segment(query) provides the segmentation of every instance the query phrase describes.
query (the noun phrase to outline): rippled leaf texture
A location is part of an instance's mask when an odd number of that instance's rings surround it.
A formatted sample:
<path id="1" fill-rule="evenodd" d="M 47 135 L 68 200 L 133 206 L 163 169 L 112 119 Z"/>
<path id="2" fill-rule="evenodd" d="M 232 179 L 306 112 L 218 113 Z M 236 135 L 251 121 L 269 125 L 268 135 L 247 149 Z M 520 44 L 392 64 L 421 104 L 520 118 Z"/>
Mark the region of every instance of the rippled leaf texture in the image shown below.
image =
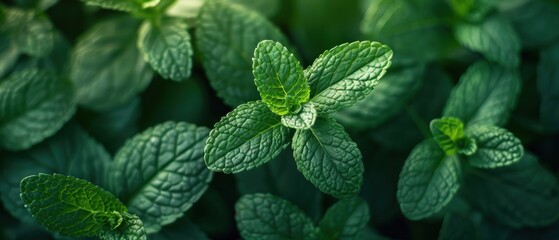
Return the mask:
<path id="1" fill-rule="evenodd" d="M 328 239 L 337 239 L 341 240 L 348 239 L 363 239 L 364 230 L 370 218 L 369 209 L 366 202 L 360 198 L 355 198 L 351 199 L 345 199 L 337 202 L 328 209 L 319 224 L 319 226 Z"/>
<path id="2" fill-rule="evenodd" d="M 454 26 L 454 34 L 457 40 L 463 45 L 472 50 L 480 53 L 490 60 L 495 61 L 505 66 L 514 67 L 518 65 L 520 61 L 520 57 L 519 54 L 521 46 L 519 39 L 509 22 L 501 15 L 497 14 L 490 16 L 479 23 L 471 23 L 463 22 Z"/>
<path id="3" fill-rule="evenodd" d="M 405 163 L 399 178 L 397 197 L 402 213 L 408 218 L 412 220 L 417 220 L 429 217 L 437 213 L 451 201 L 459 189 L 460 185 L 461 170 L 458 155 L 446 156 L 434 140 L 425 140 L 413 149 Z"/>
<path id="4" fill-rule="evenodd" d="M 316 239 L 316 234 L 318 231 L 313 224 L 312 220 L 307 217 L 300 209 L 286 201 L 270 194 L 263 194 L 253 194 L 245 195 L 239 199 L 235 205 L 235 217 L 238 228 L 243 238 L 249 240 L 256 239 L 260 240 L 275 239 Z"/>
<path id="5" fill-rule="evenodd" d="M 49 72 L 37 70 L 25 70 L 14 73 L 0 83 L 0 145 L 6 149 L 15 150 L 19 150 L 26 149 L 52 135 L 61 128 L 66 121 L 74 114 L 75 110 L 74 98 L 71 85 L 66 80 L 56 76 Z"/>
<path id="6" fill-rule="evenodd" d="M 254 80 L 263 102 L 269 107 L 271 111 L 279 115 L 285 115 L 289 113 L 296 113 L 296 109 L 300 108 L 300 105 L 308 101 L 310 93 L 309 83 L 303 74 L 303 69 L 300 63 L 292 53 L 280 43 L 269 40 L 266 40 L 259 43 L 255 49 L 252 68 L 255 79 Z"/>
<path id="7" fill-rule="evenodd" d="M 216 124 L 211 132 L 206 144 L 204 157 L 207 167 L 213 171 L 220 171 L 226 173 L 237 173 L 257 167 L 275 158 L 284 149 L 289 145 L 289 129 L 283 126 L 279 116 L 270 111 L 268 107 L 261 101 L 255 101 L 241 105 L 229 113 Z"/>
<path id="8" fill-rule="evenodd" d="M 21 197 L 26 207 L 36 220 L 48 230 L 67 237 L 89 237 L 99 235 L 103 230 L 117 227 L 119 225 L 114 222 L 109 223 L 110 218 L 121 218 L 120 214 L 127 211 L 125 206 L 116 198 L 110 193 L 99 187 L 94 185 L 88 181 L 69 176 L 57 174 L 52 175 L 44 174 L 39 174 L 24 178 L 21 182 Z"/>
<path id="9" fill-rule="evenodd" d="M 111 188 L 128 208 L 130 212 L 139 216 L 143 220 L 147 234 L 157 232 L 163 226 L 171 223 L 184 214 L 201 196 L 205 192 L 212 177 L 212 173 L 206 167 L 203 161 L 203 154 L 204 142 L 209 131 L 203 127 L 197 127 L 191 124 L 167 122 L 148 129 L 127 142 L 116 154 L 111 179 Z"/>
<path id="10" fill-rule="evenodd" d="M 202 8 L 198 21 L 196 33 L 197 46 L 200 51 L 203 65 L 212 86 L 217 92 L 218 96 L 224 100 L 227 105 L 236 106 L 249 101 L 260 99 L 254 84 L 254 78 L 252 72 L 252 58 L 256 47 L 259 42 L 266 39 L 282 42 L 285 46 L 286 40 L 280 31 L 261 15 L 236 4 L 222 1 L 209 0 Z"/>
<path id="11" fill-rule="evenodd" d="M 187 25 L 178 19 L 169 19 L 162 22 L 159 26 L 155 26 L 149 21 L 144 22 L 141 26 L 138 41 L 138 46 L 143 55 L 145 60 L 164 78 L 176 81 L 182 81 L 190 76 L 192 67 L 192 48 L 190 42 L 190 36 L 187 30 Z"/>
<path id="12" fill-rule="evenodd" d="M 23 206 L 24 205 L 20 197 L 20 182 L 24 177 L 35 174 L 39 172 L 46 173 L 59 173 L 73 176 L 90 181 L 94 184 L 102 187 L 106 187 L 106 176 L 111 158 L 104 148 L 94 140 L 75 124 L 68 124 L 53 136 L 25 151 L 3 154 L 3 158 L 0 164 L 0 198 L 3 204 L 10 213 L 21 221 L 27 223 L 32 223 L 34 222 L 28 212 Z"/>
<path id="13" fill-rule="evenodd" d="M 544 46 L 545 45 L 551 43 L 559 38 L 559 29 L 557 28 L 550 27 L 549 23 L 554 23 L 559 22 L 559 5 L 556 1 L 550 0 L 545 0 L 541 1 L 524 1 L 524 4 L 517 4 L 511 1 L 511 5 L 517 5 L 506 10 L 505 13 L 512 23 L 521 40 L 523 46 L 530 47 Z M 506 3 L 510 1 L 502 1 L 502 3 Z"/>
<path id="14" fill-rule="evenodd" d="M 6 17 L 5 15 L 6 22 L 3 23 L 0 29 L 10 36 L 13 44 L 20 52 L 28 54 L 34 57 L 42 57 L 48 55 L 52 50 L 54 43 L 54 30 L 51 23 L 47 17 L 33 11 L 26 11 L 14 8 L 10 8 L 5 11 Z"/>
<path id="15" fill-rule="evenodd" d="M 406 67 L 400 70 L 390 71 L 384 76 L 382 81 L 377 85 L 373 91 L 362 100 L 350 107 L 342 109 L 332 115 L 339 121 L 346 126 L 359 129 L 370 128 L 376 127 L 393 117 L 404 108 L 409 99 L 420 89 L 425 67 L 418 63 L 417 66 Z"/>
<path id="16" fill-rule="evenodd" d="M 540 61 L 538 66 L 537 79 L 538 90 L 542 97 L 540 105 L 540 118 L 545 127 L 554 131 L 559 131 L 559 105 L 559 69 L 556 67 L 559 66 L 559 42 L 539 52 L 540 54 Z"/>
<path id="17" fill-rule="evenodd" d="M 311 128 L 314 124 L 316 120 L 317 116 L 317 112 L 312 103 L 307 103 L 302 105 L 298 113 L 290 114 L 282 116 L 281 121 L 283 125 L 290 128 L 299 129 L 307 129 Z"/>
<path id="18" fill-rule="evenodd" d="M 359 192 L 363 180 L 363 176 L 364 169 L 362 161 L 362 156 L 356 145 L 345 131 L 343 127 L 330 118 L 326 119 L 318 118 L 312 128 L 305 130 L 296 130 L 292 144 L 294 157 L 299 171 L 312 183 L 323 192 L 331 195 L 337 198 L 345 198 L 353 196 Z"/>
<path id="19" fill-rule="evenodd" d="M 76 88 L 78 101 L 84 107 L 99 111 L 103 111 L 112 109 L 128 102 L 136 95 L 145 89 L 151 80 L 153 72 L 141 55 L 136 45 L 137 30 L 139 24 L 136 20 L 126 17 L 121 17 L 107 20 L 99 23 L 86 32 L 78 41 L 72 53 L 70 76 Z"/>
<path id="20" fill-rule="evenodd" d="M 511 133 L 504 129 L 497 127 L 485 125 L 477 126 L 467 130 L 467 135 L 475 139 L 477 146 L 477 151 L 467 159 L 470 165 L 481 168 L 496 168 L 510 165 L 520 160 L 523 156 L 524 152 L 523 147 L 519 139 L 517 138 Z"/>
<path id="21" fill-rule="evenodd" d="M 98 6 L 103 8 L 130 12 L 141 12 L 143 9 L 141 3 L 141 1 L 133 0 L 80 0 L 83 2 L 87 4 L 88 5 L 94 6 Z"/>
<path id="22" fill-rule="evenodd" d="M 461 76 L 460 81 L 457 86 L 453 89 L 443 112 L 443 116 L 456 117 L 463 121 L 468 126 L 479 124 L 502 126 L 506 123 L 510 114 L 516 103 L 516 100 L 520 90 L 520 78 L 518 72 L 484 61 L 480 61 L 469 67 L 465 73 Z"/>
<path id="23" fill-rule="evenodd" d="M 141 220 L 138 216 L 134 215 L 124 212 L 122 215 L 123 220 L 121 225 L 116 229 L 112 231 L 103 231 L 99 237 L 102 240 L 145 240 L 147 239 L 146 235 L 146 231 L 143 224 Z"/>
<path id="24" fill-rule="evenodd" d="M 388 47 L 377 42 L 363 41 L 342 44 L 326 51 L 317 58 L 309 68 L 305 70 L 305 75 L 309 82 L 312 96 L 310 101 L 314 103 L 318 112 L 325 113 L 330 113 L 352 105 L 367 96 L 379 82 L 379 80 L 386 72 L 387 68 L 391 66 L 392 50 Z"/>
<path id="25" fill-rule="evenodd" d="M 538 227 L 545 226 L 559 219 L 559 186 L 556 177 L 541 166 L 533 155 L 529 154 L 525 154 L 521 161 L 515 164 L 505 167 L 493 169 L 484 169 L 470 168 L 464 179 L 463 195 L 473 206 L 500 223 L 514 228 L 527 227 Z"/>
<path id="26" fill-rule="evenodd" d="M 448 155 L 452 155 L 457 153 L 458 151 L 457 141 L 464 138 L 464 125 L 459 119 L 451 117 L 444 117 L 440 119 L 435 119 L 431 121 L 430 125 L 430 129 L 434 139 L 445 153 Z"/>

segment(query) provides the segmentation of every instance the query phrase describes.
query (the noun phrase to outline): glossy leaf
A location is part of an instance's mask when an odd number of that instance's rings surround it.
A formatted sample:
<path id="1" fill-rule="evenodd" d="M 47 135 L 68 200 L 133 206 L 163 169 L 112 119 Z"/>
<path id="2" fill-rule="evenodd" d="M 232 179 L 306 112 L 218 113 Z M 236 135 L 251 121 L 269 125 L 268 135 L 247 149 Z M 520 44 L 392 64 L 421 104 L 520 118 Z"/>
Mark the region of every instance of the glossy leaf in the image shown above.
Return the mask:
<path id="1" fill-rule="evenodd" d="M 468 157 L 468 162 L 473 166 L 483 168 L 494 168 L 506 166 L 513 164 L 520 160 L 523 156 L 524 152 L 521 142 L 513 134 L 502 128 L 491 126 L 478 126 L 467 130 L 467 135 L 474 139 L 477 145 L 477 149 L 474 154 Z"/>
<path id="2" fill-rule="evenodd" d="M 138 216 L 134 215 L 125 212 L 121 215 L 123 220 L 122 223 L 118 228 L 111 231 L 105 231 L 100 234 L 99 238 L 102 240 L 145 240 L 147 239 L 146 235 L 146 231 L 143 226 L 143 224 L 141 220 Z"/>

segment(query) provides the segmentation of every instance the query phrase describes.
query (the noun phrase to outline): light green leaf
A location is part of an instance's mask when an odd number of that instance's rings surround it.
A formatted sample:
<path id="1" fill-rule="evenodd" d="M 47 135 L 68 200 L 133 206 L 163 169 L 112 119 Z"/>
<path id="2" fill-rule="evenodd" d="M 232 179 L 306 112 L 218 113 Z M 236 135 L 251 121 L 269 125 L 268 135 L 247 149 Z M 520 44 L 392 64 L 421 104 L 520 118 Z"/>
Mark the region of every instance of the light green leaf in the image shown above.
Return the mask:
<path id="1" fill-rule="evenodd" d="M 265 16 L 270 17 L 274 16 L 280 9 L 282 2 L 283 1 L 277 0 L 229 0 L 231 1 L 242 5 L 246 7 L 254 10 L 260 13 Z"/>
<path id="2" fill-rule="evenodd" d="M 471 203 L 473 207 L 480 210 L 486 215 L 504 225 L 515 228 L 530 227 L 542 227 L 551 224 L 559 219 L 559 211 L 556 206 L 559 206 L 559 185 L 556 177 L 540 165 L 535 157 L 530 154 L 524 154 L 523 158 L 515 164 L 500 168 L 490 169 L 468 168 L 467 174 L 465 174 L 462 195 Z"/>
<path id="3" fill-rule="evenodd" d="M 0 162 L 0 198 L 7 211 L 21 221 L 30 224 L 34 222 L 31 216 L 23 206 L 24 204 L 20 197 L 20 182 L 24 177 L 35 174 L 39 172 L 46 173 L 59 173 L 73 176 L 90 181 L 94 184 L 102 187 L 106 186 L 106 176 L 111 158 L 102 146 L 96 142 L 80 128 L 76 125 L 70 123 L 53 136 L 25 151 L 6 153 L 3 154 L 3 158 Z"/>
<path id="4" fill-rule="evenodd" d="M 256 86 L 263 101 L 269 107 L 271 111 L 279 115 L 285 115 L 289 113 L 296 113 L 302 103 L 308 101 L 310 94 L 310 90 L 309 85 L 303 73 L 303 69 L 298 61 L 292 53 L 280 43 L 269 40 L 264 40 L 258 44 L 255 50 L 254 55 L 252 68 Z"/>
<path id="5" fill-rule="evenodd" d="M 463 138 L 464 138 L 464 124 L 458 118 L 450 117 L 444 117 L 440 119 L 435 119 L 430 122 L 430 129 L 434 139 L 438 144 L 441 148 L 448 156 L 456 154 L 458 150 L 457 142 Z"/>
<path id="6" fill-rule="evenodd" d="M 145 21 L 141 26 L 138 39 L 138 47 L 142 53 L 145 59 L 163 78 L 178 81 L 182 81 L 186 79 L 190 76 L 192 67 L 192 48 L 190 42 L 190 36 L 187 30 L 187 25 L 178 19 L 171 19 L 162 22 L 159 26 L 154 26 L 150 21 Z"/>
<path id="7" fill-rule="evenodd" d="M 488 59 L 509 67 L 517 67 L 520 61 L 520 51 L 521 45 L 517 35 L 508 21 L 501 15 L 496 14 L 485 18 L 481 23 L 475 23 L 461 22 L 454 26 L 454 34 L 456 38 L 461 44 L 474 51 L 479 52 Z"/>
<path id="8" fill-rule="evenodd" d="M 319 226 L 324 234 L 330 239 L 337 239 L 341 240 L 348 239 L 363 239 L 363 236 L 365 228 L 370 218 L 368 204 L 360 198 L 354 198 L 352 199 L 346 199 L 340 200 L 329 208 L 320 222 Z"/>
<path id="9" fill-rule="evenodd" d="M 125 204 L 131 213 L 138 215 L 144 223 L 147 234 L 155 233 L 163 226 L 171 223 L 184 214 L 201 196 L 205 192 L 212 177 L 212 172 L 207 169 L 203 161 L 203 153 L 204 143 L 208 133 L 208 129 L 185 123 L 166 122 L 146 130 L 128 141 L 116 154 L 111 175 L 111 189 Z"/>
<path id="10" fill-rule="evenodd" d="M 311 128 L 314 124 L 316 120 L 317 114 L 316 110 L 313 104 L 309 102 L 302 105 L 298 112 L 282 116 L 281 119 L 282 124 L 287 127 L 297 129 L 307 129 Z"/>
<path id="11" fill-rule="evenodd" d="M 278 29 L 262 16 L 241 6 L 225 1 L 208 0 L 202 8 L 198 21 L 198 26 L 196 30 L 196 42 L 201 55 L 203 65 L 211 85 L 216 91 L 218 96 L 224 100 L 228 106 L 237 106 L 245 102 L 261 99 L 254 85 L 254 78 L 252 72 L 252 58 L 254 54 L 254 50 L 259 42 L 266 39 L 280 42 L 285 45 L 287 41 Z"/>
<path id="12" fill-rule="evenodd" d="M 147 239 L 146 235 L 146 231 L 143 224 L 141 220 L 138 216 L 134 215 L 125 212 L 121 214 L 123 220 L 121 225 L 116 229 L 109 231 L 102 231 L 99 237 L 102 240 L 145 240 Z"/>
<path id="13" fill-rule="evenodd" d="M 104 230 L 118 227 L 118 223 L 112 222 L 108 219 L 121 218 L 120 214 L 127 211 L 125 206 L 116 198 L 112 194 L 93 184 L 88 181 L 69 176 L 57 174 L 52 175 L 44 174 L 39 174 L 24 178 L 21 182 L 21 197 L 26 207 L 36 220 L 48 230 L 67 237 L 89 237 L 98 235 Z"/>
<path id="14" fill-rule="evenodd" d="M 101 7 L 102 8 L 130 12 L 141 12 L 143 9 L 141 2 L 142 1 L 130 0 L 80 0 L 83 2 L 88 5 Z"/>
<path id="15" fill-rule="evenodd" d="M 454 11 L 460 16 L 465 19 L 469 21 L 477 22 L 485 18 L 487 14 L 493 10 L 500 0 L 450 0 L 450 5 Z"/>
<path id="16" fill-rule="evenodd" d="M 511 133 L 504 129 L 488 125 L 482 125 L 473 127 L 467 130 L 466 134 L 475 140 L 477 145 L 477 151 L 468 158 L 468 162 L 473 166 L 481 168 L 496 168 L 510 165 L 522 159 L 524 152 L 523 147 L 519 139 L 517 138 Z"/>
<path id="17" fill-rule="evenodd" d="M 6 21 L 2 26 L 13 42 L 14 46 L 18 48 L 20 52 L 28 54 L 34 57 L 42 57 L 47 55 L 52 51 L 54 39 L 54 30 L 52 25 L 46 16 L 40 14 L 34 11 L 26 11 L 14 8 L 6 9 Z"/>
<path id="18" fill-rule="evenodd" d="M 204 152 L 204 157 L 207 167 L 213 171 L 220 171 L 226 173 L 236 173 L 248 170 L 259 166 L 273 159 L 284 149 L 289 145 L 289 129 L 283 126 L 279 116 L 270 111 L 268 107 L 261 101 L 254 101 L 239 106 L 216 123 L 208 138 Z"/>
<path id="19" fill-rule="evenodd" d="M 72 54 L 70 76 L 76 88 L 78 102 L 85 107 L 99 111 L 109 110 L 119 106 L 129 101 L 137 94 L 145 89 L 151 80 L 153 74 L 152 70 L 142 57 L 136 45 L 138 22 L 132 18 L 122 17 L 100 22 L 89 30 L 78 40 Z"/>
<path id="20" fill-rule="evenodd" d="M 331 195 L 337 198 L 346 198 L 356 195 L 360 190 L 363 179 L 362 175 L 364 170 L 361 153 L 355 144 L 344 130 L 343 127 L 330 118 L 326 119 L 318 118 L 312 128 L 305 130 L 296 130 L 292 144 L 294 157 L 299 171 L 312 183 L 323 192 Z"/>
<path id="21" fill-rule="evenodd" d="M 506 123 L 511 112 L 515 105 L 517 97 L 520 91 L 520 78 L 517 71 L 505 68 L 498 65 L 482 61 L 472 64 L 465 73 L 461 76 L 460 81 L 457 86 L 453 89 L 443 112 L 443 116 L 459 118 L 468 126 L 479 124 L 502 126 Z"/>
<path id="22" fill-rule="evenodd" d="M 474 154 L 477 151 L 478 147 L 476 141 L 473 139 L 475 138 L 465 137 L 467 138 L 463 138 L 457 142 L 458 152 L 460 154 L 467 155 L 465 156 L 470 156 Z"/>
<path id="23" fill-rule="evenodd" d="M 377 42 L 363 41 L 342 44 L 326 51 L 317 58 L 310 67 L 305 70 L 305 75 L 309 82 L 311 90 L 311 100 L 319 113 L 330 113 L 352 105 L 367 96 L 379 82 L 379 79 L 384 75 L 391 64 L 392 54 L 392 50 L 387 46 Z"/>
<path id="24" fill-rule="evenodd" d="M 168 7 L 165 12 L 167 16 L 183 18 L 188 21 L 192 21 L 198 17 L 201 8 L 207 0 L 176 0 L 173 4 Z M 196 24 L 194 21 L 192 24 Z"/>
<path id="25" fill-rule="evenodd" d="M 408 218 L 412 220 L 417 220 L 429 217 L 441 211 L 453 198 L 460 188 L 461 169 L 458 155 L 446 156 L 434 140 L 425 140 L 413 149 L 405 163 L 399 178 L 397 197 L 402 213 Z"/>
<path id="26" fill-rule="evenodd" d="M 256 239 L 260 240 L 275 239 L 316 239 L 318 230 L 310 219 L 298 208 L 285 200 L 269 194 L 263 194 L 253 194 L 245 195 L 239 199 L 235 205 L 235 217 L 238 228 L 243 238 L 249 240 Z"/>
<path id="27" fill-rule="evenodd" d="M 1 106 L 0 111 L 0 145 L 6 149 L 15 150 L 19 150 L 26 149 L 52 135 L 61 128 L 66 121 L 75 113 L 75 105 L 71 85 L 64 79 L 60 78 L 49 72 L 34 70 L 24 70 L 13 74 L 8 78 L 0 82 L 0 102 Z"/>

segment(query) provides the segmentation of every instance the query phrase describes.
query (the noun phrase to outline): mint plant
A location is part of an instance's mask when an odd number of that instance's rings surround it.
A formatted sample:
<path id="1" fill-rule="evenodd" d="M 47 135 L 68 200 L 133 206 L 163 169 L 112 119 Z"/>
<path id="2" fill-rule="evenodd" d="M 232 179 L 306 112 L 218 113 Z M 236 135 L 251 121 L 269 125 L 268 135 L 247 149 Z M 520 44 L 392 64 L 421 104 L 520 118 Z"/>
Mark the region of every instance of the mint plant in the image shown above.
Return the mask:
<path id="1" fill-rule="evenodd" d="M 392 52 L 388 47 L 376 42 L 358 42 L 343 44 L 325 52 L 305 71 L 292 53 L 280 43 L 272 41 L 261 41 L 254 50 L 253 71 L 256 85 L 262 100 L 243 104 L 228 114 L 217 123 L 211 132 L 206 144 L 204 159 L 210 170 L 228 173 L 237 173 L 257 167 L 273 159 L 289 145 L 290 129 L 295 129 L 292 143 L 293 153 L 298 168 L 308 180 L 323 192 L 340 198 L 354 195 L 359 191 L 362 181 L 363 166 L 361 162 L 361 154 L 342 127 L 327 115 L 341 108 L 350 106 L 367 95 L 385 73 L 390 64 Z"/>

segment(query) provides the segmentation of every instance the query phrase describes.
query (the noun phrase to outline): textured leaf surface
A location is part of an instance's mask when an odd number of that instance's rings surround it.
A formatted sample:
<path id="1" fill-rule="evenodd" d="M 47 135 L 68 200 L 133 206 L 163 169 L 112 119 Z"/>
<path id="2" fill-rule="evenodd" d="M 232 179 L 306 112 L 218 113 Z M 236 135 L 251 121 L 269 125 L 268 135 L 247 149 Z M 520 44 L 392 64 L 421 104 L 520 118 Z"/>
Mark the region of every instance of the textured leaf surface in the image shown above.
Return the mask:
<path id="1" fill-rule="evenodd" d="M 444 117 L 440 119 L 435 119 L 430 122 L 430 129 L 434 139 L 445 153 L 450 156 L 457 153 L 458 151 L 457 141 L 464 137 L 464 125 L 459 119 L 451 117 Z"/>
<path id="2" fill-rule="evenodd" d="M 23 178 L 27 176 L 36 174 L 40 172 L 45 173 L 59 173 L 73 176 L 90 181 L 94 184 L 102 187 L 106 186 L 106 180 L 107 169 L 111 159 L 109 155 L 101 145 L 96 142 L 80 128 L 73 124 L 69 124 L 53 136 L 25 151 L 14 152 L 7 154 L 3 153 L 3 158 L 0 164 L 0 198 L 3 204 L 10 213 L 21 221 L 27 223 L 32 223 L 34 222 L 27 210 L 23 206 L 24 204 L 20 197 L 20 183 Z"/>
<path id="3" fill-rule="evenodd" d="M 344 198 L 356 195 L 360 190 L 363 179 L 362 175 L 364 170 L 361 153 L 355 144 L 344 130 L 343 127 L 330 118 L 328 119 L 318 118 L 312 128 L 305 130 L 296 130 L 292 144 L 294 157 L 299 171 L 312 183 L 323 192 L 338 198 Z"/>
<path id="4" fill-rule="evenodd" d="M 61 128 L 64 123 L 75 113 L 75 105 L 71 85 L 64 79 L 60 78 L 49 72 L 34 70 L 24 70 L 13 74 L 8 78 L 0 82 L 0 145 L 7 149 L 16 150 L 26 149 L 52 135 Z"/>
<path id="5" fill-rule="evenodd" d="M 520 61 L 519 54 L 521 46 L 520 42 L 512 27 L 506 19 L 499 15 L 494 15 L 485 19 L 483 22 L 475 24 L 471 23 L 460 23 L 455 26 L 454 33 L 457 40 L 463 45 L 482 54 L 488 59 L 499 63 L 505 66 L 514 67 L 518 65 Z"/>
<path id="6" fill-rule="evenodd" d="M 141 220 L 138 216 L 134 215 L 124 212 L 122 215 L 123 220 L 121 226 L 111 231 L 106 231 L 102 232 L 100 236 L 99 236 L 101 240 L 146 240 L 146 232 L 143 224 Z"/>
<path id="7" fill-rule="evenodd" d="M 266 40 L 259 43 L 255 49 L 252 67 L 256 86 L 264 103 L 269 107 L 271 111 L 279 115 L 285 115 L 289 113 L 296 113 L 296 109 L 303 103 L 309 100 L 310 90 L 307 80 L 303 74 L 303 69 L 298 61 L 292 53 L 280 43 L 269 40 Z"/>
<path id="8" fill-rule="evenodd" d="M 510 113 L 515 105 L 518 94 L 520 90 L 520 78 L 518 74 L 515 70 L 510 70 L 497 65 L 481 61 L 470 66 L 466 72 L 461 76 L 460 81 L 457 86 L 453 89 L 443 112 L 443 116 L 456 117 L 463 121 L 468 126 L 479 124 L 502 126 L 507 122 Z"/>
<path id="9" fill-rule="evenodd" d="M 408 218 L 412 220 L 417 220 L 425 218 L 437 213 L 451 201 L 459 189 L 460 185 L 461 170 L 458 155 L 446 156 L 434 140 L 426 140 L 415 147 L 406 161 L 400 175 L 398 186 L 397 198 L 403 214 Z"/>
<path id="10" fill-rule="evenodd" d="M 176 81 L 180 81 L 184 80 L 190 76 L 192 67 L 192 47 L 190 41 L 190 36 L 187 30 L 187 25 L 178 19 L 164 21 L 157 27 L 148 21 L 144 22 L 141 27 L 138 39 L 138 46 L 143 55 L 145 60 L 164 78 Z"/>
<path id="11" fill-rule="evenodd" d="M 88 108 L 99 111 L 109 110 L 130 101 L 133 97 L 147 87 L 153 75 L 153 71 L 142 57 L 136 45 L 136 34 L 139 23 L 134 19 L 123 17 L 108 20 L 99 23 L 86 32 L 77 42 L 72 54 L 70 76 L 75 86 L 79 103 Z"/>
<path id="12" fill-rule="evenodd" d="M 203 127 L 197 127 L 191 124 L 167 122 L 146 130 L 129 141 L 119 150 L 115 157 L 113 169 L 111 176 L 111 188 L 128 208 L 130 212 L 139 216 L 143 220 L 147 234 L 156 232 L 163 226 L 171 223 L 184 214 L 201 196 L 205 192 L 212 177 L 212 173 L 206 167 L 203 161 L 203 153 L 204 143 L 208 133 L 207 129 Z"/>
<path id="13" fill-rule="evenodd" d="M 209 169 L 226 173 L 236 173 L 257 167 L 273 159 L 284 149 L 288 146 L 289 129 L 283 126 L 279 116 L 270 111 L 268 107 L 261 101 L 256 101 L 241 105 L 221 119 L 214 127 L 206 143 L 204 160 Z"/>
<path id="14" fill-rule="evenodd" d="M 282 116 L 281 119 L 282 124 L 287 127 L 297 129 L 307 129 L 311 128 L 314 124 L 316 120 L 317 116 L 317 112 L 312 103 L 307 103 L 302 105 L 298 113 L 295 113 Z"/>
<path id="15" fill-rule="evenodd" d="M 48 18 L 33 11 L 26 11 L 14 8 L 12 8 L 5 11 L 6 22 L 3 23 L 3 28 L 10 37 L 14 45 L 19 51 L 35 57 L 43 57 L 49 54 L 52 50 L 54 43 L 54 31 L 51 23 Z"/>
<path id="16" fill-rule="evenodd" d="M 88 237 L 97 235 L 106 228 L 113 228 L 119 226 L 109 222 L 109 218 L 117 217 L 121 218 L 120 213 L 126 212 L 126 207 L 116 198 L 112 194 L 93 184 L 84 180 L 58 174 L 51 175 L 43 174 L 28 176 L 21 181 L 21 197 L 26 207 L 36 220 L 48 230 L 69 237 Z"/>
<path id="17" fill-rule="evenodd" d="M 545 226 L 559 219 L 559 211 L 557 207 L 559 204 L 559 186 L 556 177 L 541 166 L 533 155 L 526 154 L 518 163 L 505 167 L 493 169 L 484 169 L 470 168 L 464 179 L 463 195 L 474 207 L 480 210 L 485 214 L 500 223 L 513 228 L 528 227 L 536 227 Z"/>
<path id="18" fill-rule="evenodd" d="M 363 41 L 342 44 L 324 52 L 309 68 L 305 70 L 305 75 L 309 82 L 312 96 L 310 101 L 314 103 L 318 112 L 325 113 L 329 113 L 334 112 L 342 108 L 350 106 L 367 96 L 379 82 L 379 80 L 386 72 L 387 68 L 391 66 L 392 50 L 388 47 L 377 42 Z"/>
<path id="19" fill-rule="evenodd" d="M 248 240 L 257 239 L 261 240 L 272 239 L 315 239 L 318 231 L 313 224 L 312 220 L 307 217 L 301 210 L 287 201 L 270 194 L 249 194 L 240 198 L 235 205 L 235 217 L 237 225 L 242 237 Z"/>
<path id="20" fill-rule="evenodd" d="M 320 222 L 319 226 L 323 232 L 330 239 L 363 239 L 363 234 L 366 226 L 370 219 L 369 210 L 366 202 L 359 198 L 354 198 L 352 199 L 346 199 L 340 200 L 329 208 Z"/>
<path id="21" fill-rule="evenodd" d="M 514 136 L 513 134 L 502 128 L 491 126 L 484 125 L 480 126 L 477 126 L 467 130 L 467 135 L 476 140 L 477 147 L 477 151 L 468 158 L 468 162 L 473 166 L 481 168 L 496 168 L 510 165 L 522 159 L 524 152 L 523 147 L 519 139 Z"/>
<path id="22" fill-rule="evenodd" d="M 198 21 L 196 33 L 197 46 L 200 51 L 204 68 L 212 86 L 220 97 L 230 106 L 236 106 L 248 101 L 259 100 L 258 90 L 254 87 L 254 78 L 252 72 L 252 58 L 254 54 L 254 50 L 259 42 L 266 39 L 282 42 L 285 46 L 286 40 L 280 31 L 261 15 L 238 5 L 224 1 L 217 1 L 209 0 L 202 8 Z"/>

